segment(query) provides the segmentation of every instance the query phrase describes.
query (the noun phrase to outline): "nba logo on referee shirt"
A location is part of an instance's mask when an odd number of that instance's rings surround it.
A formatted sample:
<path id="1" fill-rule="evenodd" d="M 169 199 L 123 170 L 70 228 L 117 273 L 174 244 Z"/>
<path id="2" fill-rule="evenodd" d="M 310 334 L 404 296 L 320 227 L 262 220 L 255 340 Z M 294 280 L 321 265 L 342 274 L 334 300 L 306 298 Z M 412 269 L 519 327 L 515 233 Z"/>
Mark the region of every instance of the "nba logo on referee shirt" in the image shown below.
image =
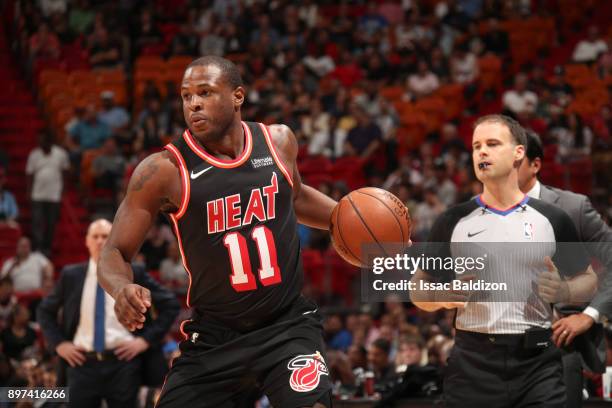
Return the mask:
<path id="1" fill-rule="evenodd" d="M 532 223 L 528 222 L 524 222 L 524 238 L 527 239 L 532 240 L 534 231 L 533 230 L 534 228 Z"/>
<path id="2" fill-rule="evenodd" d="M 297 392 L 308 392 L 316 389 L 319 384 L 321 375 L 328 375 L 328 370 L 325 361 L 318 350 L 315 354 L 307 355 L 300 355 L 289 361 L 287 368 L 292 371 L 290 379 L 290 385 L 293 390 Z"/>

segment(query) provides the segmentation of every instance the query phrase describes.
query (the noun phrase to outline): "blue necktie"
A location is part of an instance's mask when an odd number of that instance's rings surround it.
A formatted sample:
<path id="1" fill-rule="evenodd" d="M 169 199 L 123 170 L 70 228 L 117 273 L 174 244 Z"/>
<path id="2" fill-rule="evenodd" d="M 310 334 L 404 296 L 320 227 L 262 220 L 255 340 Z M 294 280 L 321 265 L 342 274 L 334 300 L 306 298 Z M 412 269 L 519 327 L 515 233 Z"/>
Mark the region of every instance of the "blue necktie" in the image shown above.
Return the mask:
<path id="1" fill-rule="evenodd" d="M 94 340 L 93 344 L 95 352 L 103 352 L 105 348 L 105 293 L 101 286 L 100 286 L 98 282 L 97 286 L 95 304 L 94 336 Z"/>

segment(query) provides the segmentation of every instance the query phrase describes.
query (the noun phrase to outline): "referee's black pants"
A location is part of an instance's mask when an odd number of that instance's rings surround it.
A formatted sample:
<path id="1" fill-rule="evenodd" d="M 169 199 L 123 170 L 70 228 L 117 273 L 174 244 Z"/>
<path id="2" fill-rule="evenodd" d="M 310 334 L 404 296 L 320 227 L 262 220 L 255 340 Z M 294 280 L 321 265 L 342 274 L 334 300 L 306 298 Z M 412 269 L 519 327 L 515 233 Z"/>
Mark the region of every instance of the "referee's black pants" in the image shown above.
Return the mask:
<path id="1" fill-rule="evenodd" d="M 543 349 L 526 349 L 522 343 L 522 336 L 504 335 L 489 335 L 457 330 L 455 345 L 448 360 L 448 365 L 444 380 L 444 395 L 447 408 L 507 408 L 535 407 L 542 408 L 566 408 L 566 397 L 561 356 L 561 351 L 553 345 Z"/>
<path id="2" fill-rule="evenodd" d="M 141 382 L 142 356 L 137 356 L 130 361 L 123 361 L 116 359 L 110 359 L 99 361 L 89 359 L 81 366 L 67 368 L 67 381 L 69 389 L 69 407 L 74 408 L 99 408 L 103 398 L 109 408 L 136 408 L 138 392 Z"/>

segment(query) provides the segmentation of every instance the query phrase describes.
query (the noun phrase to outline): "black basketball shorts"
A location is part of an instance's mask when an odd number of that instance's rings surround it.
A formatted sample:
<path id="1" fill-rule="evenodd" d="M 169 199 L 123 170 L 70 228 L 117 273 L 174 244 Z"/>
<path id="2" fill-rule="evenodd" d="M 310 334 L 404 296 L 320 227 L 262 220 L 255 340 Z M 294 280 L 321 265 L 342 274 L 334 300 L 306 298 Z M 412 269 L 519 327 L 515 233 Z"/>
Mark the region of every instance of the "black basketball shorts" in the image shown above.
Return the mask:
<path id="1" fill-rule="evenodd" d="M 157 407 L 162 408 L 211 407 L 217 408 L 244 407 L 252 408 L 254 400 L 263 392 L 268 398 L 274 408 L 289 408 L 310 407 L 319 402 L 327 407 L 331 406 L 331 381 L 325 359 L 321 320 L 314 304 L 300 297 L 285 314 L 265 327 L 248 333 L 240 333 L 225 327 L 211 325 L 194 336 L 194 332 L 185 331 L 191 338 L 180 343 L 181 355 L 175 359 L 165 381 Z"/>

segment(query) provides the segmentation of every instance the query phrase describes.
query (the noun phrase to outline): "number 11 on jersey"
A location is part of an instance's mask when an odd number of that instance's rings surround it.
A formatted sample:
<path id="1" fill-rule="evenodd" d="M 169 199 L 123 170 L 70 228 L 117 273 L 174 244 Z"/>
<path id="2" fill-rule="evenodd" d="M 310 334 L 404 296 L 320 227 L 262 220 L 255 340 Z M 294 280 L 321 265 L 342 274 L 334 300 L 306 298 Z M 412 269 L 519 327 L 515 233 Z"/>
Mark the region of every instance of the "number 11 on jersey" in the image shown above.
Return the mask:
<path id="1" fill-rule="evenodd" d="M 228 250 L 232 269 L 232 273 L 230 277 L 230 282 L 233 288 L 238 292 L 253 290 L 257 288 L 255 278 L 252 272 L 250 259 L 248 251 L 246 238 L 238 232 L 232 232 L 225 235 L 223 242 Z M 258 270 L 259 279 L 262 285 L 267 286 L 277 284 L 281 282 L 281 278 L 280 269 L 278 265 L 276 249 L 273 234 L 267 227 L 261 225 L 253 229 L 251 237 L 256 243 L 260 260 L 260 266 Z"/>

